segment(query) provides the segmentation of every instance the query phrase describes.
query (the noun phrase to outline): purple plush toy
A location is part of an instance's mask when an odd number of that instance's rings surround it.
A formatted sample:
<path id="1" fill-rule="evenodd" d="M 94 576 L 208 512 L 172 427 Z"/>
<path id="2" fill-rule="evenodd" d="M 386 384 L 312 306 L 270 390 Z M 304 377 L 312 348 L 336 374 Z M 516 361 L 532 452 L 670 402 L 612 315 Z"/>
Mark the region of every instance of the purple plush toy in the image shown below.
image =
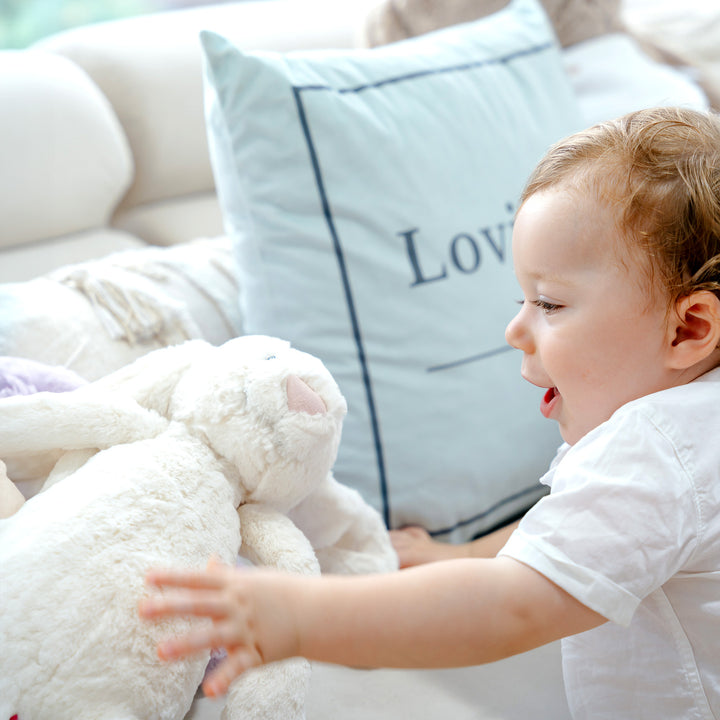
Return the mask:
<path id="1" fill-rule="evenodd" d="M 0 399 L 17 395 L 28 395 L 43 391 L 54 392 L 63 392 L 72 390 L 87 383 L 84 379 L 72 371 L 60 366 L 51 366 L 28 359 L 8 356 L 0 356 Z M 9 479 L 6 464 L 0 458 L 0 518 L 5 518 L 15 513 L 24 504 L 24 498 L 18 487 Z"/>
<path id="2" fill-rule="evenodd" d="M 85 380 L 72 371 L 61 366 L 52 366 L 24 358 L 5 356 L 0 356 L 0 398 L 18 395 L 27 395 L 42 391 L 57 392 L 69 391 L 87 383 Z"/>

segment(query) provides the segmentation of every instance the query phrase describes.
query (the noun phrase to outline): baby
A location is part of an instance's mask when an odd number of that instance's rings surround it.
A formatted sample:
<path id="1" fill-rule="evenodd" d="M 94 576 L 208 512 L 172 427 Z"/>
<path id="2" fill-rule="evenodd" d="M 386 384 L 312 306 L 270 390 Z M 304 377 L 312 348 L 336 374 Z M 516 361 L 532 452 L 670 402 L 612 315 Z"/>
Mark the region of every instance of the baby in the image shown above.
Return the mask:
<path id="1" fill-rule="evenodd" d="M 446 667 L 490 662 L 562 638 L 565 682 L 572 717 L 614 719 L 720 717 L 720 460 L 720 118 L 675 107 L 637 112 L 571 136 L 550 149 L 529 180 L 514 224 L 512 257 L 524 300 L 506 331 L 507 342 L 523 352 L 522 377 L 543 390 L 540 412 L 558 423 L 564 442 L 542 482 L 552 489 L 522 520 L 491 540 L 471 557 L 424 564 L 389 575 L 305 578 L 259 570 L 243 571 L 211 562 L 205 571 L 149 571 L 148 582 L 165 590 L 141 603 L 140 613 L 150 619 L 184 614 L 210 618 L 184 637 L 170 638 L 158 648 L 162 658 L 177 659 L 203 648 L 226 648 L 228 657 L 204 683 L 207 694 L 223 693 L 238 674 L 253 666 L 293 656 L 353 666 Z"/>

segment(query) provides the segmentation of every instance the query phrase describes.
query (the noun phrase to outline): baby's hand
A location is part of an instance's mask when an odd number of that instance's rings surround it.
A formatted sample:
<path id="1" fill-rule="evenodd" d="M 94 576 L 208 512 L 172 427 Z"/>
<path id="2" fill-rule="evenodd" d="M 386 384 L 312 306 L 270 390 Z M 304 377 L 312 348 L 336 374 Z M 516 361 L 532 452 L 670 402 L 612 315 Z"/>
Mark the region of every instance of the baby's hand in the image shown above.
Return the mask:
<path id="1" fill-rule="evenodd" d="M 282 576 L 278 573 L 239 569 L 211 560 L 206 570 L 150 570 L 145 578 L 149 585 L 175 588 L 161 594 L 140 601 L 139 610 L 141 617 L 154 620 L 172 616 L 193 616 L 210 618 L 213 624 L 194 629 L 186 634 L 160 643 L 158 647 L 159 658 L 166 660 L 176 660 L 206 649 L 226 649 L 227 656 L 204 681 L 203 690 L 207 696 L 214 697 L 225 693 L 234 679 L 249 668 L 294 655 L 292 642 L 296 635 L 289 620 L 292 614 L 282 601 Z"/>
<path id="2" fill-rule="evenodd" d="M 434 540 L 427 531 L 420 527 L 412 526 L 401 529 L 390 531 L 390 538 L 399 559 L 400 568 L 404 568 L 437 561 L 469 556 L 467 545 L 454 545 Z"/>

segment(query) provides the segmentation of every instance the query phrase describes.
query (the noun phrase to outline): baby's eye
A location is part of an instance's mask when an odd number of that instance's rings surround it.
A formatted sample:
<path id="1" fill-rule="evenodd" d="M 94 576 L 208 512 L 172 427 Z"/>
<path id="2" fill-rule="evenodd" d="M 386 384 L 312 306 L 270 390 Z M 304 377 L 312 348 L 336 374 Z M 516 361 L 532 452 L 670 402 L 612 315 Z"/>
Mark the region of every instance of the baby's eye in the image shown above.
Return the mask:
<path id="1" fill-rule="evenodd" d="M 536 300 L 532 303 L 546 314 L 550 314 L 562 308 L 563 306 L 558 304 L 552 303 L 541 299 Z"/>

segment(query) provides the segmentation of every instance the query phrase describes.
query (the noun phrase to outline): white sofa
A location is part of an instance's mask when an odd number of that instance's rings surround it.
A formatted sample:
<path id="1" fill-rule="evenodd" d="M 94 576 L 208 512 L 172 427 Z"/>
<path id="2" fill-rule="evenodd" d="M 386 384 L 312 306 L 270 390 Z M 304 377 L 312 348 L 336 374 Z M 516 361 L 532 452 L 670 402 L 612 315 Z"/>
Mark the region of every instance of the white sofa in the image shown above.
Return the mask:
<path id="1" fill-rule="evenodd" d="M 214 188 L 204 127 L 199 29 L 228 30 L 246 49 L 352 48 L 367 12 L 378 0 L 343 2 L 311 0 L 258 0 L 142 17 L 74 30 L 44 40 L 28 50 L 0 52 L 0 352 L 68 367 L 91 381 L 155 347 L 197 335 L 218 343 L 242 332 L 231 257 Z M 486 667 L 439 671 L 358 670 L 325 666 L 315 667 L 307 707 L 308 720 L 388 720 L 404 716 L 416 718 L 559 720 L 569 717 L 564 698 L 557 644 Z M 650 62 L 622 37 L 567 50 L 568 69 L 588 116 L 623 112 L 641 97 L 661 92 L 701 106 L 706 101 L 701 91 L 681 73 L 653 66 L 653 82 L 611 61 L 612 48 L 629 53 L 636 68 Z M 197 719 L 219 717 L 219 703 L 198 697 L 188 717 Z M 25 469 L 18 479 L 30 495 L 43 468 Z M 110 261 L 102 258 L 117 251 L 131 251 Z"/>

